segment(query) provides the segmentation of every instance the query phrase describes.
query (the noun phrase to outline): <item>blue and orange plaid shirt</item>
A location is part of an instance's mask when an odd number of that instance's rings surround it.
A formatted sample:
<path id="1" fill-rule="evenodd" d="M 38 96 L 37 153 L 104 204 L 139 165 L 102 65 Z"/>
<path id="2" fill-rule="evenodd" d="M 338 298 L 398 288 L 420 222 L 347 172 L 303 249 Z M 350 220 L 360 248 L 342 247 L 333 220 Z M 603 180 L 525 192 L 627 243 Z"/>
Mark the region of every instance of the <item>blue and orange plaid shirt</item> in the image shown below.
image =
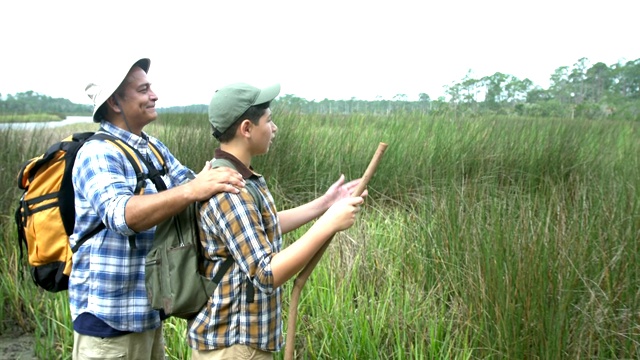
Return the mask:
<path id="1" fill-rule="evenodd" d="M 201 229 L 201 238 L 205 251 L 205 273 L 210 279 L 214 277 L 224 260 L 231 255 L 234 259 L 234 264 L 223 278 L 207 303 L 197 316 L 188 323 L 188 338 L 190 347 L 200 350 L 210 350 L 224 348 L 237 344 L 241 344 L 267 351 L 278 351 L 283 347 L 281 289 L 273 287 L 273 275 L 271 269 L 271 259 L 282 248 L 282 236 L 274 202 L 263 177 L 248 168 L 232 155 L 217 148 L 215 158 L 223 158 L 233 162 L 237 169 L 245 179 L 247 187 L 252 186 L 262 198 L 260 207 L 250 192 L 245 189 L 238 194 L 222 193 L 216 195 L 202 206 L 200 213 Z M 253 302 L 248 301 L 253 296 Z"/>

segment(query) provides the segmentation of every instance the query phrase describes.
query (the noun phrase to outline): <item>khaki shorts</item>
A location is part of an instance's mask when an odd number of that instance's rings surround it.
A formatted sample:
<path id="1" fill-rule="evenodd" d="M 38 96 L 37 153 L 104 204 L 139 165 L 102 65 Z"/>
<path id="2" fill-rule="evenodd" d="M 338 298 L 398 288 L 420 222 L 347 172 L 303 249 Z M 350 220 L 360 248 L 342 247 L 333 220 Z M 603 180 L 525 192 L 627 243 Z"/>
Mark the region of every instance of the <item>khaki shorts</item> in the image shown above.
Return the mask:
<path id="1" fill-rule="evenodd" d="M 141 333 L 133 333 L 116 337 L 104 338 L 85 335 L 80 334 L 74 331 L 74 342 L 72 359 L 77 360 L 118 359 L 141 359 L 158 360 L 165 359 L 162 326 L 157 329 L 148 331 Z"/>
<path id="2" fill-rule="evenodd" d="M 266 360 L 273 360 L 273 353 L 260 350 L 244 345 L 234 345 L 230 347 L 216 350 L 199 351 L 201 350 L 192 350 L 192 360 Z"/>

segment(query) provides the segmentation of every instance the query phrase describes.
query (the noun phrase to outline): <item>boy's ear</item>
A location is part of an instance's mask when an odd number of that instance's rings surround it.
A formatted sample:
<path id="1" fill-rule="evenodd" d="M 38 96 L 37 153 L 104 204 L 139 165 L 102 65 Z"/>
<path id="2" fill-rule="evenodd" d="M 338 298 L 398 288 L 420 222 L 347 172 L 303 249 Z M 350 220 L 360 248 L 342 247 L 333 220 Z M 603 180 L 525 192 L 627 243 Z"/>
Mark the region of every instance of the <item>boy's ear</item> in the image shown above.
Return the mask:
<path id="1" fill-rule="evenodd" d="M 246 119 L 242 121 L 239 127 L 240 133 L 243 135 L 241 136 L 250 137 L 250 133 L 253 126 L 253 123 L 248 119 Z"/>

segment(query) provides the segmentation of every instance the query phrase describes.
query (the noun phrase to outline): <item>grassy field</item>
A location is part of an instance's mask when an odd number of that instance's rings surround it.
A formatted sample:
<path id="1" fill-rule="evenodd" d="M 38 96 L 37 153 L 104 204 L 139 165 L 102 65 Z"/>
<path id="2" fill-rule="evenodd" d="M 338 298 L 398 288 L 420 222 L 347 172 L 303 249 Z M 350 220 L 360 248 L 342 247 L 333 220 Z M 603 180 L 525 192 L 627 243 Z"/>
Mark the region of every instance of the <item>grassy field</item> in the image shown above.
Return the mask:
<path id="1" fill-rule="evenodd" d="M 58 121 L 64 119 L 64 116 L 53 114 L 44 113 L 40 114 L 32 114 L 28 115 L 18 114 L 9 115 L 5 114 L 0 114 L 0 123 L 28 122 L 37 122 Z"/>
<path id="2" fill-rule="evenodd" d="M 384 116 L 296 115 L 274 109 L 274 120 L 280 129 L 269 154 L 257 158 L 253 165 L 267 180 L 280 210 L 320 196 L 342 172 L 350 179 L 361 176 L 380 141 L 389 145 L 369 188 L 370 195 L 355 227 L 338 234 L 304 288 L 299 310 L 296 340 L 297 357 L 305 359 L 635 359 L 640 357 L 640 124 L 633 122 L 595 122 L 547 119 L 486 118 L 454 121 L 447 118 L 427 118 L 411 114 Z M 72 334 L 66 293 L 50 294 L 37 290 L 21 266 L 12 215 L 20 194 L 14 183 L 19 163 L 45 150 L 48 144 L 81 127 L 62 129 L 30 132 L 0 131 L 5 150 L 0 156 L 0 175 L 6 189 L 0 194 L 2 238 L 0 249 L 0 333 L 16 326 L 35 334 L 37 354 L 42 358 L 70 358 Z M 164 115 L 145 130 L 163 140 L 185 164 L 198 171 L 216 148 L 204 115 Z M 172 319 L 164 323 L 168 355 L 173 359 L 188 358 L 184 322 Z M 285 324 L 292 283 L 285 285 Z M 304 232 L 306 227 L 284 237 L 289 244 Z M 81 129 L 96 127 L 89 123 Z"/>

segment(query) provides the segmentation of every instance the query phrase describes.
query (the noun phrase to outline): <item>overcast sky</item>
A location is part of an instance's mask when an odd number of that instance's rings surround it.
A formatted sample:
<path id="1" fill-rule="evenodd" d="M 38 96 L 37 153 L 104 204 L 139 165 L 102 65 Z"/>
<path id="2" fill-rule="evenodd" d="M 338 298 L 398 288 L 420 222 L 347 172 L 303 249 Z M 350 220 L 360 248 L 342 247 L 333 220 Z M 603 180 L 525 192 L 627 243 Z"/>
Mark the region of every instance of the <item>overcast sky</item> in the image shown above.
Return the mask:
<path id="1" fill-rule="evenodd" d="M 443 86 L 458 82 L 471 70 L 476 79 L 499 72 L 530 80 L 547 89 L 550 75 L 560 66 L 571 66 L 583 57 L 609 65 L 640 58 L 637 1 L 500 1 L 496 0 L 390 1 L 331 0 L 317 1 L 125 1 L 5 0 L 0 10 L 0 93 L 4 95 L 31 90 L 49 96 L 66 98 L 77 103 L 91 103 L 84 93 L 85 85 L 95 77 L 97 59 L 116 54 L 141 53 L 151 58 L 149 77 L 159 98 L 158 107 L 208 103 L 216 88 L 239 80 L 263 87 L 278 82 L 282 85 L 281 95 L 290 94 L 310 100 L 337 99 L 390 99 L 397 94 L 406 94 L 411 101 L 426 92 L 433 100 L 444 94 Z"/>

